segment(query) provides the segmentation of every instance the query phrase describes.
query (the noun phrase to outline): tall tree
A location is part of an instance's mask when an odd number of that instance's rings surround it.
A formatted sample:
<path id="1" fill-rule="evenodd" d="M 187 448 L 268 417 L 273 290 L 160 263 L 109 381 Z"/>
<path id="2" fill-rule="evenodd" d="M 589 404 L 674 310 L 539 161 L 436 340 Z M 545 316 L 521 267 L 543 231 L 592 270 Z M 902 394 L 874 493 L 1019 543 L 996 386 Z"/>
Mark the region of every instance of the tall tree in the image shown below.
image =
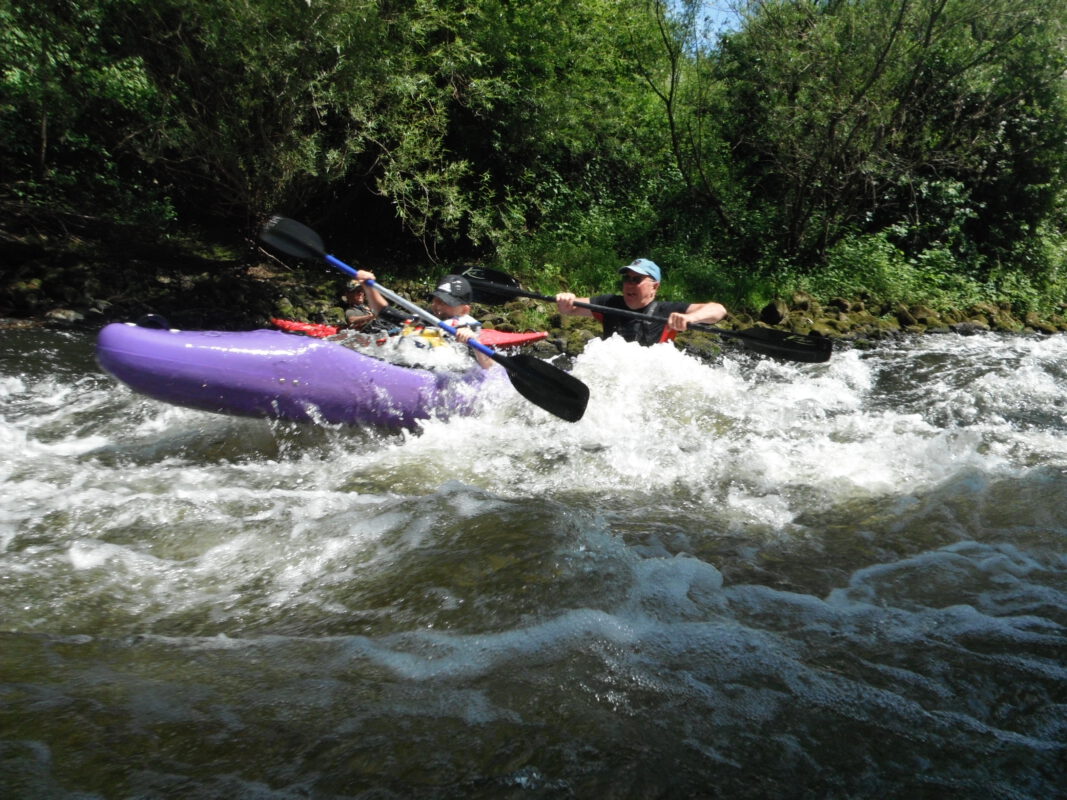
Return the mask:
<path id="1" fill-rule="evenodd" d="M 1064 163 L 1062 137 L 1065 121 L 1060 80 L 1066 64 L 1063 43 L 1067 6 L 1063 0 L 871 0 L 749 0 L 744 6 L 744 29 L 725 38 L 719 51 L 720 77 L 728 85 L 732 112 L 725 138 L 779 251 L 811 261 L 849 232 L 881 229 L 898 222 L 911 229 L 916 247 L 930 243 L 951 226 L 960 231 L 967 220 L 973 237 L 983 228 L 1014 236 L 1002 214 L 1029 226 L 1047 210 Z M 1041 185 L 1008 199 L 1021 171 Z"/>
<path id="2" fill-rule="evenodd" d="M 108 49 L 106 23 L 108 3 L 89 0 L 44 0 L 38 3 L 17 3 L 0 0 L 0 157 L 6 191 L 28 196 L 38 192 L 58 203 L 93 197 L 102 202 L 133 202 L 125 186 L 128 180 L 136 181 L 143 164 L 136 149 L 126 146 L 146 121 L 160 114 L 162 98 L 149 80 L 142 61 L 134 55 L 119 56 Z"/>

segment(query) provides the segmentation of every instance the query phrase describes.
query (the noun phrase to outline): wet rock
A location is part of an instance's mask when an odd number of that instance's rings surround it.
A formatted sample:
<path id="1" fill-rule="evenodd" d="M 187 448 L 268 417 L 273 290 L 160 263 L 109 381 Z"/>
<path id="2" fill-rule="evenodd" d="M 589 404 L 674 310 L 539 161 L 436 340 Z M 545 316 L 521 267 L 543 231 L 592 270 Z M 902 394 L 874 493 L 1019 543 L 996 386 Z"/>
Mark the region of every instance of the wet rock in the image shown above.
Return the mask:
<path id="1" fill-rule="evenodd" d="M 912 327 L 918 324 L 918 321 L 907 306 L 902 304 L 898 304 L 894 307 L 893 314 L 902 328 Z"/>
<path id="2" fill-rule="evenodd" d="M 1028 312 L 1024 319 L 1026 327 L 1038 332 L 1048 334 L 1053 334 L 1059 332 L 1059 328 L 1055 324 L 1050 321 L 1043 320 L 1036 312 Z"/>
<path id="3" fill-rule="evenodd" d="M 988 303 L 977 303 L 965 310 L 965 316 L 968 321 L 984 321 L 988 326 L 998 311 L 997 307 Z"/>
<path id="4" fill-rule="evenodd" d="M 992 328 L 996 331 L 1014 333 L 1021 332 L 1025 327 L 1022 322 L 1015 318 L 1009 310 L 999 308 L 998 312 L 991 321 Z"/>
<path id="5" fill-rule="evenodd" d="M 597 338 L 598 334 L 584 328 L 579 328 L 568 332 L 565 341 L 563 353 L 570 357 L 574 357 L 580 354 L 584 349 L 587 343 L 593 339 Z"/>
<path id="6" fill-rule="evenodd" d="M 915 320 L 917 324 L 929 328 L 944 327 L 945 324 L 940 315 L 930 307 L 925 305 L 916 305 L 909 309 L 912 316 Z"/>
<path id="7" fill-rule="evenodd" d="M 720 340 L 712 334 L 696 331 L 682 333 L 677 339 L 687 353 L 702 360 L 713 360 L 721 354 L 722 348 Z"/>
<path id="8" fill-rule="evenodd" d="M 566 340 L 561 337 L 551 337 L 546 339 L 536 342 L 529 346 L 532 353 L 537 356 L 546 358 L 550 358 L 564 352 L 566 347 Z"/>
<path id="9" fill-rule="evenodd" d="M 806 329 L 800 327 L 794 328 L 794 332 L 807 334 L 813 333 L 832 338 L 840 336 L 843 331 L 836 321 L 823 318 L 812 322 Z"/>
<path id="10" fill-rule="evenodd" d="M 53 309 L 44 314 L 50 322 L 71 324 L 83 321 L 85 318 L 84 314 L 70 309 Z"/>
<path id="11" fill-rule="evenodd" d="M 775 300 L 766 305 L 759 313 L 759 317 L 760 321 L 772 326 L 779 324 L 789 316 L 789 306 L 782 300 Z"/>
<path id="12" fill-rule="evenodd" d="M 474 315 L 482 322 L 484 327 L 498 329 L 502 330 L 509 329 L 510 321 L 506 315 L 495 311 L 493 312 L 486 312 Z"/>
<path id="13" fill-rule="evenodd" d="M 726 318 L 715 324 L 717 328 L 741 329 L 753 327 L 758 323 L 762 323 L 758 315 L 749 314 L 742 310 L 729 313 Z"/>
<path id="14" fill-rule="evenodd" d="M 818 315 L 821 310 L 820 305 L 814 297 L 805 292 L 797 292 L 793 294 L 790 305 L 796 311 L 809 312 L 814 315 Z"/>
<path id="15" fill-rule="evenodd" d="M 785 323 L 790 330 L 795 333 L 807 334 L 811 331 L 815 321 L 810 314 L 803 309 L 798 309 L 790 313 Z"/>
<path id="16" fill-rule="evenodd" d="M 990 328 L 986 321 L 979 319 L 965 321 L 951 324 L 949 327 L 951 331 L 961 335 L 967 336 L 974 335 L 984 332 L 989 332 Z"/>

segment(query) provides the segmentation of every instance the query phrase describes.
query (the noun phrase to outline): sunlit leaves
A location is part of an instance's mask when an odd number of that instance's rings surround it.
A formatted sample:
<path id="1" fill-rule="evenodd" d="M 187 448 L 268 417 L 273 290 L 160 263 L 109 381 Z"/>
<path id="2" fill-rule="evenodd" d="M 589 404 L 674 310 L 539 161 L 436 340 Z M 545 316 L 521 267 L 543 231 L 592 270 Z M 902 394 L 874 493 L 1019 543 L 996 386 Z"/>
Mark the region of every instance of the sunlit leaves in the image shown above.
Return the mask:
<path id="1" fill-rule="evenodd" d="M 988 189 L 1037 155 L 1024 156 L 1017 143 L 1024 129 L 1018 112 L 1029 107 L 1040 115 L 1045 152 L 1055 131 L 1063 131 L 1064 118 L 1050 87 L 1066 66 L 1060 37 L 1067 7 L 1059 0 L 1018 3 L 1013 0 L 870 0 L 848 3 L 777 2 L 747 2 L 746 26 L 723 47 L 723 75 L 739 112 L 730 133 L 760 202 L 774 202 L 777 246 L 790 253 L 819 253 L 850 231 L 882 228 L 897 221 L 908 221 L 913 239 L 929 220 L 931 227 L 966 217 L 996 225 Z M 958 187 L 953 195 L 926 190 L 947 179 Z M 1046 203 L 1030 213 L 1046 213 Z M 1061 169 L 1064 154 L 1055 156 Z M 1027 213 L 1017 205 L 1012 213 Z"/>

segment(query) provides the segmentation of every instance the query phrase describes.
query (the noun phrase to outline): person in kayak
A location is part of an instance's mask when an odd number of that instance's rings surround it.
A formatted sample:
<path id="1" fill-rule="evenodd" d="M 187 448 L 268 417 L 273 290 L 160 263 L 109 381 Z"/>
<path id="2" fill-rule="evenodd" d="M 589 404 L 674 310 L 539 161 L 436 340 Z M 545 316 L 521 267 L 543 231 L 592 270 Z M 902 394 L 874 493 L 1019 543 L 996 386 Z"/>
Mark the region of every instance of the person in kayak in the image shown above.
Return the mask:
<path id="1" fill-rule="evenodd" d="M 455 339 L 464 344 L 472 339 L 476 339 L 482 324 L 470 315 L 473 292 L 467 279 L 459 275 L 451 274 L 445 276 L 430 295 L 431 310 L 437 318 L 456 329 Z M 377 316 L 387 311 L 390 303 L 372 286 L 368 286 L 365 296 L 372 311 Z M 469 348 L 478 364 L 485 370 L 496 366 L 496 362 L 480 352 Z M 356 277 L 361 283 L 369 279 L 374 281 L 374 274 L 364 270 L 359 270 Z"/>
<path id="2" fill-rule="evenodd" d="M 345 305 L 345 318 L 347 327 L 356 330 L 362 330 L 377 319 L 377 315 L 367 302 L 364 286 L 357 280 L 351 280 L 346 285 L 343 297 Z"/>
<path id="3" fill-rule="evenodd" d="M 660 342 L 673 340 L 677 333 L 686 330 L 690 323 L 716 323 L 728 315 L 725 307 L 716 302 L 694 303 L 655 300 L 661 278 L 660 267 L 654 262 L 645 258 L 637 258 L 630 264 L 620 268 L 622 293 L 580 298 L 567 291 L 556 295 L 557 308 L 562 315 L 594 317 L 603 324 L 602 338 L 607 338 L 616 332 L 626 340 L 647 346 Z M 602 312 L 597 312 L 576 306 L 576 302 L 605 306 L 646 314 L 653 322 Z"/>

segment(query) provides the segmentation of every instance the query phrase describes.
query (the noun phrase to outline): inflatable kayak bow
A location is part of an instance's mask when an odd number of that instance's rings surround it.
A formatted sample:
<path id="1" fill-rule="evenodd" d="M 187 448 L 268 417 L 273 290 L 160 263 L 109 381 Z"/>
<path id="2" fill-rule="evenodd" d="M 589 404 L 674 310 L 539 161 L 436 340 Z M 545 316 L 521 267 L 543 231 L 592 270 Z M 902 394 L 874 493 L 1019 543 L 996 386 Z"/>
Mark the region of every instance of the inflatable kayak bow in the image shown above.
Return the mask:
<path id="1" fill-rule="evenodd" d="M 470 413 L 476 407 L 481 388 L 503 377 L 498 370 L 486 371 L 474 366 L 465 372 L 441 372 L 392 364 L 327 341 L 269 330 L 239 332 L 171 330 L 137 326 L 131 323 L 114 323 L 103 328 L 98 337 L 97 358 L 102 368 L 133 390 L 166 403 L 218 413 L 290 420 L 406 428 L 416 427 L 420 419 Z"/>

